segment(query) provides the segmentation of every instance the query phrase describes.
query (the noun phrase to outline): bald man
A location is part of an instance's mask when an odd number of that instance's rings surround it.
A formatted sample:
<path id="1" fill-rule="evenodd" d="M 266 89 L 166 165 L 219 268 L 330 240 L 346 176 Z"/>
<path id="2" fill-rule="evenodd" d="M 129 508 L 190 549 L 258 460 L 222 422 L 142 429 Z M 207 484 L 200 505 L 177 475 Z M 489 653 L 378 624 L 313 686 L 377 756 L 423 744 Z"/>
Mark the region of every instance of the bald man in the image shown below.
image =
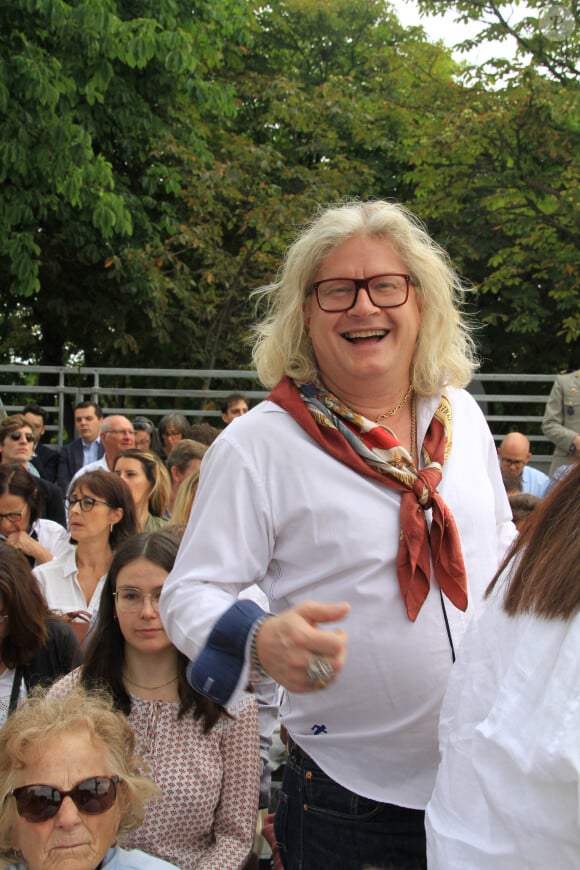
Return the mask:
<path id="1" fill-rule="evenodd" d="M 112 471 L 115 459 L 120 452 L 135 446 L 135 434 L 132 422 L 123 415 L 111 415 L 104 418 L 101 425 L 101 441 L 105 452 L 101 459 L 83 466 L 73 477 L 67 490 L 70 493 L 76 480 L 83 474 L 87 472 L 102 469 L 106 471 Z"/>
<path id="2" fill-rule="evenodd" d="M 498 449 L 498 453 L 502 478 L 508 495 L 523 494 L 529 494 L 540 497 L 544 497 L 550 480 L 546 474 L 527 465 L 531 457 L 529 440 L 524 434 L 517 432 L 512 432 L 505 437 Z"/>

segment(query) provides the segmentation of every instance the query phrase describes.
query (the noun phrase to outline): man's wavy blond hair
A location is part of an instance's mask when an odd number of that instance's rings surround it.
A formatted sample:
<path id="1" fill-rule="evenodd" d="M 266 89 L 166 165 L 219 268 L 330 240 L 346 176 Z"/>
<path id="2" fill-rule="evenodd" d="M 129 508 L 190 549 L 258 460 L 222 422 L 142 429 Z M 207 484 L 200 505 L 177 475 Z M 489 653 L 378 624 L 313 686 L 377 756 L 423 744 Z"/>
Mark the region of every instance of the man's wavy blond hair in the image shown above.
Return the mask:
<path id="1" fill-rule="evenodd" d="M 420 328 L 412 364 L 411 379 L 417 393 L 426 396 L 435 395 L 446 384 L 464 388 L 470 380 L 477 365 L 475 347 L 468 324 L 461 311 L 465 289 L 447 254 L 429 235 L 417 217 L 400 204 L 383 201 L 355 202 L 329 207 L 316 215 L 288 250 L 277 280 L 257 291 L 256 295 L 267 303 L 266 316 L 254 328 L 253 361 L 261 381 L 267 389 L 275 386 L 285 375 L 301 381 L 310 381 L 318 376 L 317 364 L 304 321 L 304 307 L 315 274 L 322 260 L 333 248 L 357 234 L 388 241 L 403 260 L 413 281 L 421 314 Z"/>

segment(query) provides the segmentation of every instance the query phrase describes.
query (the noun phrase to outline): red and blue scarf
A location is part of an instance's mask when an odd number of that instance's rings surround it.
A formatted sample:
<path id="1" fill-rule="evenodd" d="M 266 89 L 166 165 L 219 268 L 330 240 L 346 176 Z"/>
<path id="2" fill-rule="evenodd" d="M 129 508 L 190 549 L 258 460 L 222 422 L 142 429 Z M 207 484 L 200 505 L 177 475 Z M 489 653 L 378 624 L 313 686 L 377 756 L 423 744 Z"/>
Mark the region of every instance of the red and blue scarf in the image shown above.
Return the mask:
<path id="1" fill-rule="evenodd" d="M 453 515 L 437 491 L 442 475 L 442 468 L 452 446 L 452 414 L 449 400 L 443 394 L 428 428 L 421 450 L 423 468 L 417 468 L 411 455 L 399 442 L 393 431 L 384 425 L 379 425 L 354 412 L 319 384 L 294 382 L 285 377 L 271 392 L 268 399 L 285 409 L 307 433 L 333 457 L 361 474 L 401 491 L 400 532 L 397 562 L 397 576 L 409 619 L 415 620 L 429 592 L 432 560 L 435 579 L 443 592 L 458 609 L 465 611 L 467 607 L 467 580 L 459 535 Z M 432 510 L 432 520 L 430 530 L 425 520 L 424 510 Z"/>

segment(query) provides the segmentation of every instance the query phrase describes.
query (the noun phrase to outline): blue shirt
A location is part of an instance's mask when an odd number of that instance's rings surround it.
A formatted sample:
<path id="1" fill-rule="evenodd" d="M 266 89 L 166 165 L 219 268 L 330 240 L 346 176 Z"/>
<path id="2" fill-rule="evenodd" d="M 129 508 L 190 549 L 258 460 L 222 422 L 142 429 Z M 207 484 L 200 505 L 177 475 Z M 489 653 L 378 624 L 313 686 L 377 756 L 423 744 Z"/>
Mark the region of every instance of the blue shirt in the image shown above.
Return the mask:
<path id="1" fill-rule="evenodd" d="M 522 493 L 525 493 L 540 497 L 544 497 L 551 479 L 542 472 L 525 464 L 522 474 Z"/>
<path id="2" fill-rule="evenodd" d="M 94 441 L 88 444 L 82 440 L 83 460 L 83 466 L 98 460 L 98 447 L 101 442 L 100 437 L 97 437 Z"/>
<path id="3" fill-rule="evenodd" d="M 99 866 L 100 870 L 163 870 L 163 868 L 172 868 L 175 870 L 175 866 L 159 858 L 148 855 L 140 850 L 132 850 L 128 851 L 116 846 L 108 850 Z M 27 865 L 23 863 L 9 865 L 8 870 L 27 870 Z"/>

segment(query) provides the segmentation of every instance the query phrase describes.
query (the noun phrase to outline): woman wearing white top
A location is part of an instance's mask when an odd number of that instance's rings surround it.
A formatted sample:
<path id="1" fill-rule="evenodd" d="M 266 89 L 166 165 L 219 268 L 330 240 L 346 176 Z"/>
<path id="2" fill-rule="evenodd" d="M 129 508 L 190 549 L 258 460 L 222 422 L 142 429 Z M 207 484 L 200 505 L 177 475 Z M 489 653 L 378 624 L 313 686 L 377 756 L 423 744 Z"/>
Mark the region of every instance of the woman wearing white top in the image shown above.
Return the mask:
<path id="1" fill-rule="evenodd" d="M 77 546 L 58 559 L 34 569 L 34 573 L 50 608 L 65 613 L 84 611 L 94 614 L 98 608 L 102 588 L 116 545 L 127 536 L 136 533 L 136 524 L 134 503 L 128 487 L 117 475 L 103 471 L 88 472 L 77 479 L 72 492 L 66 499 L 71 538 Z"/>
<path id="2" fill-rule="evenodd" d="M 8 545 L 21 551 L 29 560 L 31 567 L 46 563 L 72 549 L 69 532 L 58 523 L 41 517 L 42 497 L 36 480 L 22 465 L 12 464 L 0 465 L 0 534 L 4 536 Z"/>
<path id="3" fill-rule="evenodd" d="M 434 791 L 426 811 L 429 870 L 543 870 L 547 868 L 566 870 L 580 866 L 580 709 L 578 690 L 580 679 L 580 503 L 580 464 L 576 464 L 556 489 L 541 501 L 523 527 L 509 560 L 490 587 L 487 602 L 462 641 L 461 654 L 451 674 L 442 710 L 439 733 L 442 758 Z"/>

